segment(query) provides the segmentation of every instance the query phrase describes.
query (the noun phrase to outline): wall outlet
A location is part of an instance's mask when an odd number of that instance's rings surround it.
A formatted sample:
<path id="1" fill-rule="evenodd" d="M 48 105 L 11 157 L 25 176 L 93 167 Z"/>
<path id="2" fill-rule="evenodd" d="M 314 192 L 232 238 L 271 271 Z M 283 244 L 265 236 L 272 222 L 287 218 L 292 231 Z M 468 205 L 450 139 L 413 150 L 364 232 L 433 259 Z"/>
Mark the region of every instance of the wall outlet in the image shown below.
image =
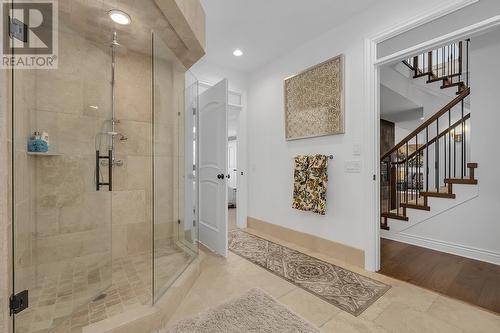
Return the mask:
<path id="1" fill-rule="evenodd" d="M 357 144 L 353 146 L 353 150 L 352 154 L 355 156 L 360 156 L 362 153 L 362 145 L 358 144 Z"/>

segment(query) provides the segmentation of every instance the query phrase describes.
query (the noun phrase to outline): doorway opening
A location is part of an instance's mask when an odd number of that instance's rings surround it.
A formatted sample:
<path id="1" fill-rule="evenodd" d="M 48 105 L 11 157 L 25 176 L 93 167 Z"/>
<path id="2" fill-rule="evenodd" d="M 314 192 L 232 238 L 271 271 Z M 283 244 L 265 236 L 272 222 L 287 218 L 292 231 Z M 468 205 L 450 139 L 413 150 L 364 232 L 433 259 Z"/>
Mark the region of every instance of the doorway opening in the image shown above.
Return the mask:
<path id="1" fill-rule="evenodd" d="M 227 145 L 228 165 L 227 196 L 228 198 L 227 202 L 228 216 L 228 230 L 231 231 L 238 228 L 237 219 L 238 213 L 238 132 L 239 110 L 234 107 L 229 107 L 228 114 L 228 141 Z"/>
<path id="2" fill-rule="evenodd" d="M 487 296 L 499 292 L 500 287 L 491 285 L 491 281 L 498 281 L 498 259 L 489 255 L 495 248 L 489 235 L 493 230 L 488 221 L 496 214 L 486 206 L 489 183 L 487 168 L 494 161 L 484 152 L 484 142 L 488 142 L 489 131 L 482 130 L 495 120 L 480 111 L 490 107 L 493 94 L 486 82 L 496 69 L 487 59 L 500 48 L 498 31 L 460 35 L 412 52 L 399 59 L 394 58 L 380 65 L 378 69 L 379 129 L 379 150 L 380 183 L 378 189 L 380 212 L 377 217 L 380 222 L 380 273 L 417 285 L 498 313 L 500 306 L 498 300 Z M 472 90 L 474 95 L 474 107 L 471 103 Z M 479 197 L 479 181 L 483 195 Z M 468 222 L 474 219 L 473 228 Z M 467 289 L 462 288 L 467 282 Z"/>
<path id="3" fill-rule="evenodd" d="M 201 90 L 199 112 L 199 126 L 200 148 L 199 174 L 200 190 L 199 195 L 200 209 L 199 213 L 200 229 L 199 241 L 212 251 L 223 256 L 227 256 L 228 238 L 229 231 L 246 225 L 245 221 L 246 207 L 245 197 L 240 194 L 246 192 L 244 177 L 245 134 L 242 114 L 243 106 L 243 93 L 237 92 L 228 88 L 229 84 L 228 79 L 223 79 L 218 84 L 200 83 Z"/>

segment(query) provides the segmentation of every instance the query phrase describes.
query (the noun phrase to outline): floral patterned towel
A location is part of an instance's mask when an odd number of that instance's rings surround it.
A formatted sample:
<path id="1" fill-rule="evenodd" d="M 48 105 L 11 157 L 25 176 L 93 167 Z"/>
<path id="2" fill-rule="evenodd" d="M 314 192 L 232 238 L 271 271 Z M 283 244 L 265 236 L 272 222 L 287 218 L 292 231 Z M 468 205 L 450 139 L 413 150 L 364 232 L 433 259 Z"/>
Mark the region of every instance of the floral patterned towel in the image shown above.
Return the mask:
<path id="1" fill-rule="evenodd" d="M 311 207 L 307 206 L 308 202 L 306 199 L 307 192 L 306 190 L 307 176 L 309 164 L 309 160 L 308 156 L 304 155 L 295 156 L 294 184 L 292 208 L 309 211 Z"/>
<path id="2" fill-rule="evenodd" d="M 328 175 L 327 171 L 328 161 L 328 156 L 322 155 L 312 155 L 310 156 L 300 155 L 295 157 L 294 188 L 292 208 L 293 208 L 305 211 L 310 211 L 322 215 L 326 215 L 326 204 Z"/>

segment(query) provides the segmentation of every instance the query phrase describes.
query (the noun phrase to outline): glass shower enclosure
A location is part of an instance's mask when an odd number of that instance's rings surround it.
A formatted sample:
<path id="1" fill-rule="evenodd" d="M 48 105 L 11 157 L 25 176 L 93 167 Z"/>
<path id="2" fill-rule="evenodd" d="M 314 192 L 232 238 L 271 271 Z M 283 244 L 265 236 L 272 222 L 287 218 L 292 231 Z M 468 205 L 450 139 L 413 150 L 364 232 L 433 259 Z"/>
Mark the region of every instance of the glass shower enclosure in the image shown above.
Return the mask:
<path id="1" fill-rule="evenodd" d="M 143 306 L 152 306 L 198 254 L 197 231 L 197 186 L 196 115 L 198 104 L 198 81 L 181 63 L 169 47 L 168 23 L 152 0 L 141 1 L 58 0 L 58 69 L 11 69 L 9 75 L 10 102 L 11 214 L 13 229 L 12 294 L 23 296 L 23 291 L 28 291 L 29 307 L 13 315 L 12 332 L 77 332 L 84 327 Z M 129 26 L 113 23 L 108 14 L 116 5 L 132 18 Z M 48 145 L 48 151 L 33 151 L 33 140 L 44 140 Z"/>

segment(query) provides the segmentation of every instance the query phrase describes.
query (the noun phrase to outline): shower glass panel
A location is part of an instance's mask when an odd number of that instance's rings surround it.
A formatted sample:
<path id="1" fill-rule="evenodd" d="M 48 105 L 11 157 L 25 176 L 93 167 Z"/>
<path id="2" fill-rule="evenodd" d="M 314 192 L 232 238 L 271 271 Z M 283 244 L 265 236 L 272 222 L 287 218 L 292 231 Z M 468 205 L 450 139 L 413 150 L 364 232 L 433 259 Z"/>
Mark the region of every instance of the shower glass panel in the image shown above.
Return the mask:
<path id="1" fill-rule="evenodd" d="M 111 118 L 111 80 L 110 35 L 107 40 L 89 37 L 95 35 L 82 28 L 81 21 L 72 19 L 68 13 L 60 12 L 58 37 L 59 45 L 59 69 L 44 70 L 14 69 L 12 74 L 13 99 L 12 112 L 13 144 L 12 148 L 14 276 L 13 293 L 29 290 L 29 308 L 15 315 L 14 322 L 16 332 L 36 332 L 57 327 L 71 314 L 76 312 L 112 284 L 112 193 L 107 190 L 96 191 L 95 180 L 95 156 L 96 146 L 107 151 L 110 137 L 105 132 Z M 29 139 L 35 132 L 48 133 L 49 151 L 44 153 L 29 152 L 27 148 Z M 82 9 L 79 14 L 80 20 L 86 21 L 92 12 Z M 60 1 L 60 10 L 68 1 Z M 106 167 L 101 177 L 107 178 Z"/>
<path id="2" fill-rule="evenodd" d="M 193 112 L 196 108 L 198 95 L 196 78 L 183 67 L 169 49 L 163 40 L 157 34 L 153 33 L 153 64 L 154 72 L 153 76 L 154 86 L 153 96 L 154 132 L 153 184 L 154 188 L 154 216 L 153 220 L 154 246 L 153 264 L 154 268 L 154 300 L 158 299 L 184 270 L 197 255 L 196 228 L 195 218 L 196 206 L 196 196 L 193 192 L 196 186 L 194 167 L 196 166 L 193 148 L 195 119 Z M 185 220 L 184 203 L 187 199 L 192 211 L 188 228 L 184 228 Z M 187 130 L 191 133 L 190 140 L 191 145 L 189 159 L 184 156 L 186 139 L 185 134 Z M 189 177 L 192 190 L 190 190 L 191 197 L 186 199 L 185 195 L 184 180 Z M 184 239 L 188 233 L 191 244 L 185 244 Z M 186 169 L 192 170 L 187 177 Z"/>
<path id="3" fill-rule="evenodd" d="M 197 172 L 196 174 L 197 166 L 197 138 L 196 134 L 199 87 L 197 78 L 192 73 L 188 71 L 185 76 L 185 91 L 178 97 L 179 103 L 179 112 L 185 116 L 178 116 L 179 121 L 177 127 L 179 129 L 177 148 L 179 158 L 177 160 L 180 174 L 177 178 L 178 183 L 177 187 L 180 193 L 178 197 L 178 210 L 177 239 L 179 243 L 187 249 L 187 252 L 191 252 L 195 254 L 198 252 L 198 238 L 197 215 L 198 211 Z"/>
<path id="4" fill-rule="evenodd" d="M 198 100 L 198 81 L 182 65 L 165 43 L 173 36 L 168 23 L 154 1 L 59 0 L 58 68 L 47 70 L 14 69 L 10 72 L 12 96 L 10 118 L 12 125 L 11 135 L 13 250 L 13 294 L 29 290 L 29 308 L 14 315 L 14 332 L 48 332 L 52 333 L 81 332 L 82 328 L 127 311 L 134 312 L 141 306 L 150 306 L 161 296 L 197 255 L 196 115 Z M 48 134 L 49 152 L 28 152 L 28 141 L 35 131 Z M 132 17 L 130 25 L 117 25 L 110 20 L 108 12 L 118 6 Z"/>

